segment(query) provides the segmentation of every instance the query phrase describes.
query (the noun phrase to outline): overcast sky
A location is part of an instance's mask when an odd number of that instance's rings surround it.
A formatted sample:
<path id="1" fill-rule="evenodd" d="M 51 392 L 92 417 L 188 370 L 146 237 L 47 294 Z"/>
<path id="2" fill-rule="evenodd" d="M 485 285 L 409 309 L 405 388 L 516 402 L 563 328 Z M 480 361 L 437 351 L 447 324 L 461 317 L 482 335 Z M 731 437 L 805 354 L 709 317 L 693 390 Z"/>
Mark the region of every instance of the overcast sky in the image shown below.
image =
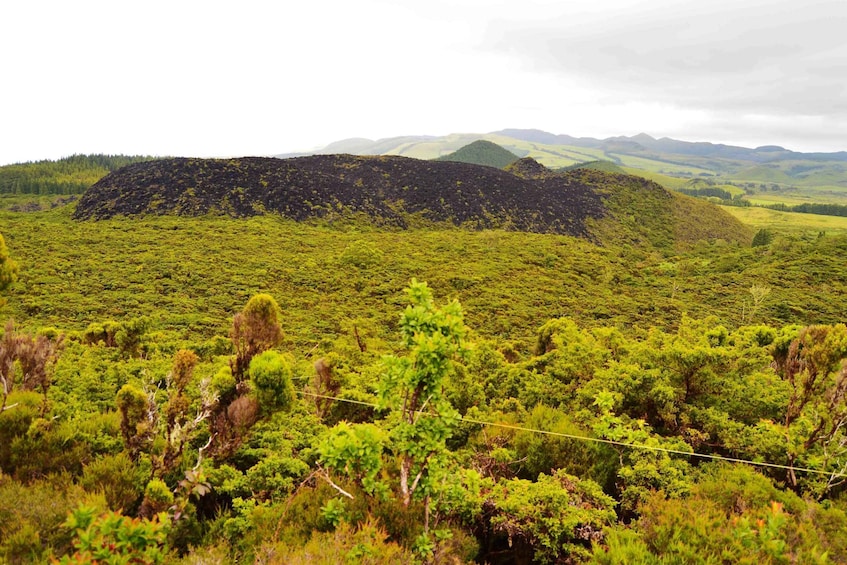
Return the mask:
<path id="1" fill-rule="evenodd" d="M 377 0 L 229 1 L 149 0 L 143 1 L 4 1 L 0 14 L 0 164 L 89 153 L 213 156 L 266 155 L 308 149 L 349 137 L 483 133 L 506 128 L 532 128 L 576 136 L 651 135 L 752 146 L 775 144 L 798 150 L 833 151 L 847 149 L 847 1 L 703 0 L 452 0 L 402 1 Z"/>

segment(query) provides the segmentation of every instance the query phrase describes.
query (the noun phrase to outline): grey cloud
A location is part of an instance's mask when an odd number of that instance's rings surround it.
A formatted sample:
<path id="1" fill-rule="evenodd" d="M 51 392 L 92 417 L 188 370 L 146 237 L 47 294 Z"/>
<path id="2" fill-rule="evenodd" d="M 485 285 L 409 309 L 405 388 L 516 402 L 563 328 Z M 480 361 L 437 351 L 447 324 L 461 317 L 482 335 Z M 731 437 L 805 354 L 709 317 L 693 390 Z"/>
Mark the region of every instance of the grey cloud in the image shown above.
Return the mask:
<path id="1" fill-rule="evenodd" d="M 752 6 L 700 2 L 674 3 L 668 7 L 590 21 L 566 18 L 538 23 L 491 22 L 484 47 L 512 54 L 529 67 L 556 72 L 604 89 L 620 101 L 634 98 L 714 111 L 727 110 L 764 114 L 847 115 L 847 41 L 844 34 L 847 27 L 847 2 L 760 2 Z"/>
<path id="2" fill-rule="evenodd" d="M 698 125 L 696 133 L 692 136 L 692 132 L 684 127 L 667 129 L 657 133 L 675 138 L 688 139 L 694 141 L 706 139 L 748 147 L 775 144 L 782 145 L 792 150 L 813 152 L 820 151 L 841 151 L 846 149 L 844 132 L 847 131 L 847 117 L 799 117 L 791 115 L 773 116 L 740 116 L 728 111 L 710 113 L 710 120 Z"/>

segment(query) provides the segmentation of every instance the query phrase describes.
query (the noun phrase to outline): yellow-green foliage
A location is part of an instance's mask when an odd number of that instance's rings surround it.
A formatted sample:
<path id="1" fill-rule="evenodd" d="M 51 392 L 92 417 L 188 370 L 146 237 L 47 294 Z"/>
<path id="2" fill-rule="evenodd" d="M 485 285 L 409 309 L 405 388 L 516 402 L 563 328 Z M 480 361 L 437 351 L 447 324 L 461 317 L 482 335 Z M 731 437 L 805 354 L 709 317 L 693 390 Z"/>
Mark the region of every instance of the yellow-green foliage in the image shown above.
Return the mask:
<path id="1" fill-rule="evenodd" d="M 847 234 L 847 217 L 829 216 L 779 211 L 758 207 L 736 207 L 724 206 L 724 210 L 745 224 L 755 229 L 769 229 L 783 234 L 824 233 L 831 235 L 840 235 Z"/>
<path id="2" fill-rule="evenodd" d="M 88 492 L 97 493 L 103 493 L 110 510 L 130 512 L 134 509 L 142 491 L 144 479 L 143 469 L 136 466 L 125 453 L 121 452 L 115 455 L 106 455 L 87 464 L 84 468 L 80 483 Z"/>
<path id="3" fill-rule="evenodd" d="M 75 533 L 73 544 L 75 550 L 73 554 L 63 556 L 59 563 L 64 564 L 81 563 L 97 563 L 103 561 L 131 562 L 155 564 L 161 563 L 167 551 L 167 536 L 171 526 L 168 516 L 164 514 L 156 516 L 153 520 L 139 519 L 132 519 L 114 512 L 107 512 L 99 515 L 96 508 L 82 505 L 71 513 L 64 526 Z"/>
<path id="4" fill-rule="evenodd" d="M 621 527 L 610 530 L 607 535 L 608 545 L 605 549 L 596 548 L 593 562 L 600 564 L 691 562 L 703 563 L 724 562 L 755 564 L 803 563 L 832 564 L 845 562 L 847 545 L 837 531 L 847 526 L 847 516 L 842 509 L 802 501 L 795 495 L 781 491 L 754 471 L 741 467 L 710 467 L 690 497 L 682 500 L 669 500 L 658 494 L 651 496 L 641 509 L 641 518 L 628 529 Z"/>
<path id="5" fill-rule="evenodd" d="M 273 557 L 267 562 L 271 564 L 300 565 L 392 565 L 398 563 L 410 563 L 414 561 L 414 554 L 389 540 L 387 532 L 377 524 L 369 521 L 356 527 L 343 523 L 334 531 L 325 533 L 315 532 L 303 548 L 283 546 L 271 553 Z"/>
<path id="6" fill-rule="evenodd" d="M 255 388 L 260 407 L 264 410 L 272 411 L 289 408 L 294 399 L 294 391 L 291 379 L 292 373 L 289 361 L 282 355 L 274 351 L 267 351 L 254 357 L 250 362 L 249 371 L 251 382 Z"/>
<path id="7" fill-rule="evenodd" d="M 491 509 L 491 528 L 496 536 L 508 538 L 508 546 L 517 545 L 516 553 L 524 558 L 531 557 L 533 562 L 543 564 L 560 562 L 565 559 L 579 560 L 587 554 L 592 542 L 602 540 L 602 530 L 615 521 L 614 502 L 609 496 L 605 495 L 597 484 L 559 471 L 550 476 L 543 474 L 534 482 L 517 479 L 496 484 L 490 493 Z"/>
<path id="8" fill-rule="evenodd" d="M 0 293 L 10 286 L 16 279 L 18 268 L 17 263 L 11 259 L 2 234 L 0 234 Z M 6 301 L 0 296 L 0 305 L 1 307 Z"/>
<path id="9" fill-rule="evenodd" d="M 147 507 L 149 513 L 154 514 L 164 511 L 174 503 L 174 496 L 165 482 L 159 479 L 152 479 L 144 489 L 144 503 Z"/>
<path id="10" fill-rule="evenodd" d="M 695 198 L 680 194 L 674 194 L 673 208 L 674 212 L 674 235 L 677 242 L 690 245 L 702 240 L 726 239 L 728 241 L 740 241 L 748 244 L 752 239 L 752 231 L 749 227 L 733 221 L 734 217 L 723 209 Z M 691 218 L 697 218 L 693 222 Z"/>
<path id="11" fill-rule="evenodd" d="M 79 222 L 69 221 L 67 209 L 31 214 L 0 213 L 8 245 L 23 268 L 5 311 L 29 327 L 50 326 L 79 331 L 108 319 L 125 321 L 147 315 L 151 322 L 149 332 L 158 332 L 154 347 L 181 340 L 227 336 L 230 318 L 252 295 L 265 292 L 279 299 L 289 328 L 282 349 L 306 349 L 350 334 L 343 330 L 346 319 L 372 319 L 377 338 L 392 342 L 390 327 L 395 319 L 392 302 L 413 275 L 426 280 L 441 295 L 459 297 L 467 308 L 469 324 L 488 335 L 511 339 L 528 339 L 543 320 L 565 315 L 589 324 L 673 325 L 683 310 L 697 316 L 712 312 L 731 322 L 741 323 L 747 290 L 755 281 L 773 288 L 761 320 L 819 322 L 836 321 L 845 308 L 835 267 L 845 251 L 834 237 L 811 243 L 787 240 L 756 253 L 728 244 L 704 245 L 678 256 L 662 257 L 647 249 L 609 244 L 603 248 L 571 237 L 494 231 L 433 230 L 381 231 L 363 226 L 360 230 L 303 224 L 267 217 L 239 220 L 220 218 L 156 218 Z M 363 241 L 383 255 L 381 262 L 364 269 L 339 260 L 355 241 Z M 817 271 L 833 289 L 823 297 L 806 273 Z M 630 216 L 634 225 L 652 217 L 649 209 Z M 659 270 L 658 265 L 668 261 L 680 267 L 674 271 Z M 42 261 L 42 249 L 52 248 L 51 261 Z M 812 266 L 811 257 L 824 257 Z"/>
<path id="12" fill-rule="evenodd" d="M 43 562 L 48 553 L 62 554 L 70 548 L 71 533 L 61 527 L 70 511 L 83 501 L 102 509 L 107 505 L 102 496 L 87 495 L 81 487 L 74 484 L 72 477 L 65 475 L 54 476 L 25 485 L 0 473 L 0 561 L 13 564 L 23 564 Z"/>
<path id="13" fill-rule="evenodd" d="M 705 560 L 737 562 L 845 562 L 843 486 L 827 480 L 842 467 L 845 406 L 840 384 L 845 332 L 847 238 L 800 238 L 778 233 L 756 246 L 702 241 L 681 250 L 650 245 L 674 241 L 674 206 L 701 206 L 663 195 L 666 226 L 636 242 L 592 242 L 563 236 L 449 229 L 385 230 L 354 222 L 343 227 L 260 218 L 151 218 L 72 223 L 67 208 L 29 214 L 0 212 L 7 244 L 22 268 L 3 311 L 34 334 L 68 337 L 45 398 L 33 392 L 11 392 L 0 425 L 0 561 L 31 562 L 70 554 L 72 532 L 58 528 L 68 511 L 92 497 L 99 510 L 120 508 L 126 518 L 169 511 L 178 516 L 170 540 L 188 562 L 214 556 L 228 561 L 400 561 L 428 555 L 434 561 L 519 559 L 654 563 Z M 233 317 L 251 318 L 272 329 L 238 380 L 228 364 L 250 324 L 232 332 Z M 823 469 L 821 476 L 770 468 L 758 472 L 705 465 L 693 452 Z M 82 533 L 103 540 L 132 526 L 112 513 L 94 529 L 94 513 Z M 582 437 L 674 449 L 678 454 L 588 442 Z M 631 224 L 650 223 L 648 202 L 632 202 Z M 389 497 L 405 471 L 418 496 Z M 403 290 L 414 276 L 429 285 L 413 284 L 415 305 L 407 311 Z M 156 529 L 151 552 L 164 554 Z M 354 497 L 336 503 L 341 488 Z M 430 305 L 462 303 L 436 312 Z"/>

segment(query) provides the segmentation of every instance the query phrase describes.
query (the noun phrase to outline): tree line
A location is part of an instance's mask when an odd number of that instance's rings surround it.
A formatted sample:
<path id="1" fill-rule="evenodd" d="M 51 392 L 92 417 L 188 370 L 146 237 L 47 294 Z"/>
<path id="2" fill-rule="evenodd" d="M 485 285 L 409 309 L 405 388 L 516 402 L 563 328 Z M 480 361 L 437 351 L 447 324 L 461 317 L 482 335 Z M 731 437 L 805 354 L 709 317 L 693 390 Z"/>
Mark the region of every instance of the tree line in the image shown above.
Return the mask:
<path id="1" fill-rule="evenodd" d="M 136 156 L 94 154 L 90 155 L 75 155 L 57 160 L 46 160 L 9 165 L 0 167 L 0 194 L 62 195 L 79 194 L 110 172 L 130 164 L 155 159 L 148 156 Z"/>

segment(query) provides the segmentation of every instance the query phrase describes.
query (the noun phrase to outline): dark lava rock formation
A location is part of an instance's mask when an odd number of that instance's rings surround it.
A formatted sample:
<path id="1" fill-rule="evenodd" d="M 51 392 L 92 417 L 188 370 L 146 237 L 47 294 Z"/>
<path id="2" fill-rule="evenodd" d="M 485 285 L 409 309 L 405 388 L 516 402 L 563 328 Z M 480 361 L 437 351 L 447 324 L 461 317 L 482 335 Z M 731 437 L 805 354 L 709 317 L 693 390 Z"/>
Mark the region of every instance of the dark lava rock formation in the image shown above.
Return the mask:
<path id="1" fill-rule="evenodd" d="M 723 210 L 706 202 L 669 192 L 655 183 L 639 177 L 585 168 L 556 173 L 528 158 L 520 159 L 503 170 L 475 164 L 419 160 L 396 156 L 319 155 L 295 158 L 168 159 L 132 164 L 107 175 L 81 197 L 74 214 L 75 219 L 104 219 L 116 216 L 157 215 L 223 215 L 242 217 L 273 213 L 295 220 L 352 221 L 387 227 L 403 228 L 447 223 L 471 229 L 495 228 L 531 232 L 567 234 L 606 244 L 649 245 L 662 248 L 706 239 L 749 242 L 749 230 Z"/>
<path id="2" fill-rule="evenodd" d="M 103 219 L 118 215 L 165 214 L 190 215 L 223 214 L 239 217 L 268 213 L 276 213 L 295 220 L 365 214 L 377 225 L 406 227 L 413 216 L 432 222 L 448 222 L 474 229 L 495 228 L 587 236 L 586 219 L 603 217 L 606 211 L 598 185 L 604 181 L 584 175 L 541 175 L 531 178 L 488 167 L 464 163 L 428 161 L 392 156 L 321 155 L 288 159 L 265 158 L 211 159 L 167 159 L 130 165 L 106 176 L 90 188 L 81 198 L 74 215 L 75 219 Z"/>

